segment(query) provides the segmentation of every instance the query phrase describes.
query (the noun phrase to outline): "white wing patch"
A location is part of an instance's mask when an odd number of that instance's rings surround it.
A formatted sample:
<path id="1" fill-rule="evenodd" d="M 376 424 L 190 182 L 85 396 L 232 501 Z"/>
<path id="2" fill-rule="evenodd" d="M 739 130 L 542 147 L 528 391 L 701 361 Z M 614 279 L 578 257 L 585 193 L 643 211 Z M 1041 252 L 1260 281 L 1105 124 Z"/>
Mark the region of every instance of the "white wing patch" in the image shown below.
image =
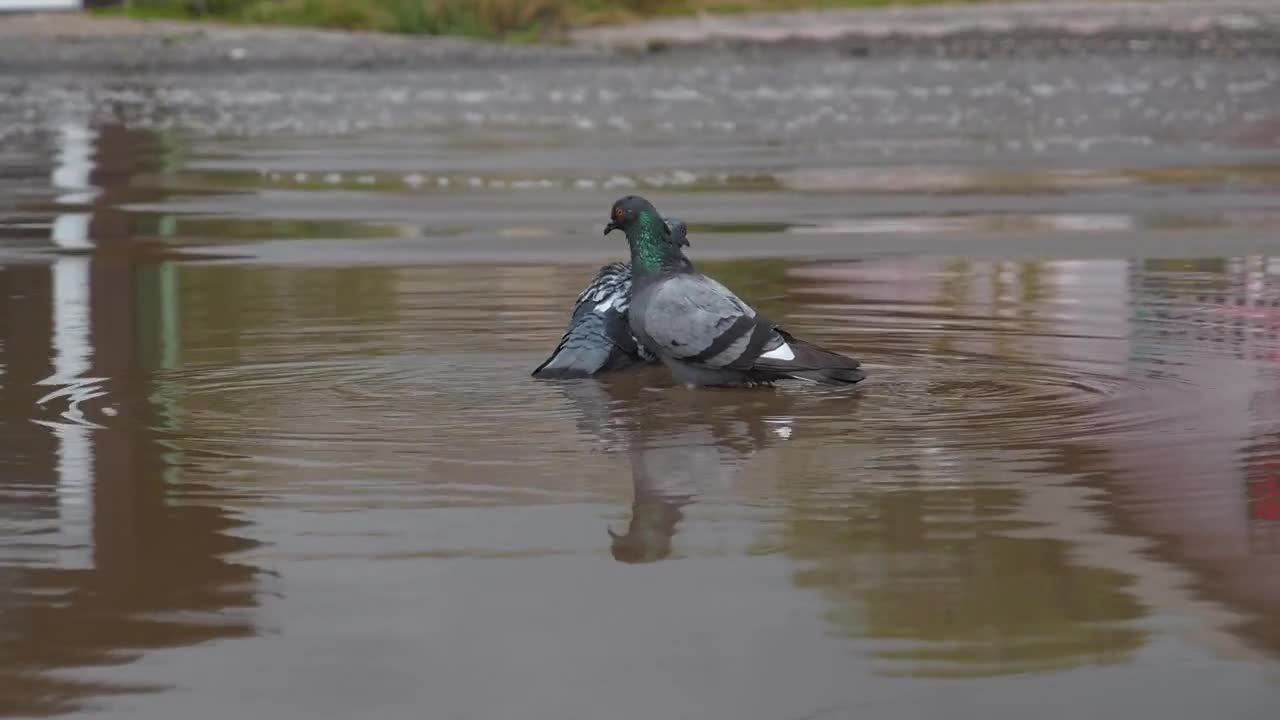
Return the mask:
<path id="1" fill-rule="evenodd" d="M 795 359 L 795 354 L 789 346 L 785 342 L 778 347 L 766 353 L 762 353 L 760 357 L 774 360 L 785 361 L 790 361 Z"/>

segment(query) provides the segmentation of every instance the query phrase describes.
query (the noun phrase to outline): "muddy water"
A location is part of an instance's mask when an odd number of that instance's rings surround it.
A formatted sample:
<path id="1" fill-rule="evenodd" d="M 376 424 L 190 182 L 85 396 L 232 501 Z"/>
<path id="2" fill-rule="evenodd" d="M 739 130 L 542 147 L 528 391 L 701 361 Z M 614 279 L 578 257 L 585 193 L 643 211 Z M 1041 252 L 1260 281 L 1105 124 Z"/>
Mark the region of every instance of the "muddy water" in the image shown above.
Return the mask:
<path id="1" fill-rule="evenodd" d="M 1280 689 L 1280 328 L 1278 82 L 1275 66 L 1243 61 L 1063 60 L 1018 65 L 711 57 L 627 67 L 410 75 L 56 80 L 8 86 L 0 184 L 0 714 L 138 718 L 786 718 L 1271 717 Z M 556 342 L 574 296 L 601 260 L 620 257 L 621 241 L 598 234 L 614 197 L 634 190 L 690 222 L 694 260 L 795 333 L 864 359 L 871 376 L 856 392 L 791 388 L 687 392 L 657 370 L 571 383 L 534 382 L 527 374 Z"/>

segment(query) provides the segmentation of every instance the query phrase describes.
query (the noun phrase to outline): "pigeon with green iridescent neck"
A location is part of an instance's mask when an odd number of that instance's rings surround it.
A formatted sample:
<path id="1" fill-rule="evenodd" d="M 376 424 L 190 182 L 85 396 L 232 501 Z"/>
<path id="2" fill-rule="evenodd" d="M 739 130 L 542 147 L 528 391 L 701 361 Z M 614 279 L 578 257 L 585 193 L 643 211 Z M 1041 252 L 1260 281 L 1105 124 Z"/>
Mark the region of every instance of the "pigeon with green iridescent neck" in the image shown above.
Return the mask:
<path id="1" fill-rule="evenodd" d="M 670 369 L 677 382 L 692 386 L 761 385 L 788 378 L 833 385 L 854 384 L 866 378 L 859 361 L 796 338 L 757 312 L 720 282 L 696 271 L 680 251 L 667 240 L 667 227 L 654 205 L 640 196 L 625 196 L 613 204 L 605 235 L 616 229 L 625 232 L 631 255 L 632 283 L 629 318 L 633 337 Z"/>
<path id="2" fill-rule="evenodd" d="M 628 319 L 632 282 L 631 263 L 614 262 L 601 267 L 591 282 L 578 296 L 567 329 L 552 354 L 531 373 L 534 377 L 559 379 L 591 376 L 642 365 L 658 363 L 658 358 L 641 345 L 632 334 Z M 664 221 L 665 235 L 663 242 L 668 244 L 679 258 L 684 258 L 681 248 L 688 245 L 687 228 L 684 222 L 674 218 Z"/>

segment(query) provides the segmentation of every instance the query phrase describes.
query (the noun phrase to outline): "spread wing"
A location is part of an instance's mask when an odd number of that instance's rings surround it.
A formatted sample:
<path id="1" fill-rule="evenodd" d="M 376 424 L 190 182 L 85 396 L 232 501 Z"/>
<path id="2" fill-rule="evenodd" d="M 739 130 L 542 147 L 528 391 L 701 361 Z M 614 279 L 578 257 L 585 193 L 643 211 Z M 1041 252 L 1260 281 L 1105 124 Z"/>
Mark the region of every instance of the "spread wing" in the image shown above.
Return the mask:
<path id="1" fill-rule="evenodd" d="M 653 361 L 652 355 L 639 345 L 631 333 L 628 318 L 632 279 L 630 265 L 623 263 L 612 263 L 601 268 L 590 284 L 579 294 L 568 326 L 556 348 L 548 358 L 532 372 L 533 377 L 554 378 L 582 377 Z"/>

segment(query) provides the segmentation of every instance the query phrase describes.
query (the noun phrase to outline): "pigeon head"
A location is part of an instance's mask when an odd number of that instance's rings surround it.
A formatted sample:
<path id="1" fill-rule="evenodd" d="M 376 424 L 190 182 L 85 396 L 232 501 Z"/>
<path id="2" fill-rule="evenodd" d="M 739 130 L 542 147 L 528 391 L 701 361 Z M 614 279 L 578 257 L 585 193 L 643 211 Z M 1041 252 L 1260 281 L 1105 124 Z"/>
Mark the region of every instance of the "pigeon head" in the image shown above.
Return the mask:
<path id="1" fill-rule="evenodd" d="M 690 245 L 687 235 L 687 226 L 685 222 L 674 218 L 670 218 L 665 221 L 670 235 L 670 240 L 678 247 Z"/>
<path id="2" fill-rule="evenodd" d="M 610 211 L 610 220 L 605 227 L 603 234 L 607 235 L 614 230 L 621 230 L 629 235 L 633 228 L 642 227 L 655 223 L 664 224 L 655 207 L 645 198 L 635 195 L 629 195 L 616 200 Z"/>
<path id="3" fill-rule="evenodd" d="M 610 220 L 604 229 L 605 236 L 614 230 L 621 230 L 625 233 L 631 252 L 633 272 L 644 273 L 656 273 L 665 269 L 678 268 L 687 263 L 680 248 L 688 244 L 685 224 L 680 220 L 666 221 L 649 201 L 640 196 L 630 195 L 621 198 L 614 203 L 610 213 Z"/>

